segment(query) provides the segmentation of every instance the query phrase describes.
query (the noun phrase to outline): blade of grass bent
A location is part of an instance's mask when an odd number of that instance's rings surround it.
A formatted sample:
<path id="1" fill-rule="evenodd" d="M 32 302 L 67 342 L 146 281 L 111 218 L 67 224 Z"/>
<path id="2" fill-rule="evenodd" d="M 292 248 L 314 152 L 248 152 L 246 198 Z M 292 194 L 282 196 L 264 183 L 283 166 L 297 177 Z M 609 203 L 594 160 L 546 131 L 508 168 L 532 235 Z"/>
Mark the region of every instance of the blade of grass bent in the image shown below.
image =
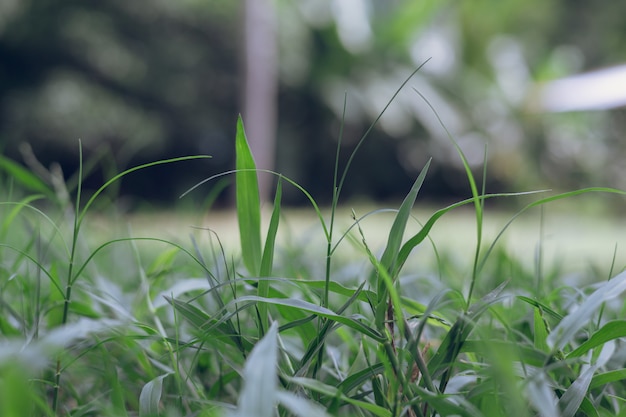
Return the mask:
<path id="1" fill-rule="evenodd" d="M 426 103 L 433 112 L 439 123 L 454 146 L 457 152 L 460 157 L 468 179 L 472 195 L 475 208 L 476 217 L 477 235 L 476 248 L 473 266 L 472 276 L 468 293 L 467 304 L 467 308 L 469 308 L 475 284 L 478 277 L 478 266 L 482 237 L 483 209 L 481 196 L 478 192 L 476 182 L 471 170 L 470 165 L 464 153 L 455 139 L 448 129 L 443 121 L 428 99 L 416 89 L 414 90 Z"/>
<path id="2" fill-rule="evenodd" d="M 418 233 L 417 233 L 404 243 L 398 254 L 397 264 L 397 269 L 401 269 L 413 249 L 426 239 L 432 228 L 439 218 L 451 210 L 462 206 L 474 202 L 474 197 L 469 199 L 463 200 L 438 210 L 426 221 Z M 483 196 L 479 196 L 479 200 L 490 198 L 519 196 L 544 192 L 548 190 L 539 190 L 535 191 L 514 193 L 504 193 L 488 194 Z"/>
<path id="3" fill-rule="evenodd" d="M 535 201 L 527 205 L 518 211 L 505 225 L 495 238 L 490 247 L 486 250 L 482 260 L 479 265 L 478 271 L 482 270 L 485 264 L 487 259 L 498 241 L 515 219 L 525 212 L 530 209 L 550 202 L 583 194 L 595 192 L 599 192 L 623 195 L 626 195 L 626 191 L 605 187 L 591 187 L 558 194 Z"/>
<path id="4" fill-rule="evenodd" d="M 609 341 L 612 340 L 626 337 L 626 320 L 615 320 L 607 323 L 597 331 L 593 335 L 574 350 L 566 355 L 567 358 L 580 357 L 591 349 L 600 346 Z"/>
<path id="5" fill-rule="evenodd" d="M 235 145 L 236 151 L 236 203 L 243 262 L 251 275 L 258 275 L 260 270 L 262 253 L 261 242 L 261 232 L 260 201 L 256 165 L 247 140 L 242 118 L 239 116 L 237 122 L 236 141 Z"/>
<path id="6" fill-rule="evenodd" d="M 211 156 L 205 155 L 197 155 L 195 156 L 188 156 L 162 160 L 144 164 L 128 169 L 118 174 L 109 180 L 96 191 L 90 198 L 80 212 L 78 219 L 78 224 L 81 224 L 86 213 L 97 197 L 108 187 L 113 183 L 126 175 L 136 171 L 154 166 L 198 159 L 204 159 L 211 158 Z"/>

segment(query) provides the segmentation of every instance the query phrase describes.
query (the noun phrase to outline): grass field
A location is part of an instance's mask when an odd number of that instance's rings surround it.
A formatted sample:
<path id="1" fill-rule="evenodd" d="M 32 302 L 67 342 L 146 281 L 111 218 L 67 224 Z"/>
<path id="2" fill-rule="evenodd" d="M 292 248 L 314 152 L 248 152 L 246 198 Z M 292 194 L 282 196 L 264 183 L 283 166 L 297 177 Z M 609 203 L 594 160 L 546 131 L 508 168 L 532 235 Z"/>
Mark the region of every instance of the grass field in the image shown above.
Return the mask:
<path id="1" fill-rule="evenodd" d="M 550 206 L 532 211 L 516 219 L 500 238 L 499 243 L 511 256 L 526 264 L 533 264 L 536 260 L 540 249 L 546 265 L 560 265 L 568 272 L 586 271 L 590 266 L 609 268 L 615 253 L 615 265 L 626 265 L 626 218 L 621 218 L 613 214 L 596 214 L 586 211 L 576 211 L 576 201 L 570 204 Z M 105 238 L 112 238 L 114 230 L 120 236 L 128 236 L 130 231 L 135 236 L 158 237 L 181 242 L 188 240 L 191 233 L 201 239 L 208 239 L 209 234 L 202 229 L 210 229 L 231 252 L 238 253 L 240 245 L 236 211 L 220 210 L 192 213 L 187 210 L 173 211 L 139 213 L 116 219 L 95 218 L 91 225 L 95 234 Z M 476 238 L 476 220 L 473 210 L 461 208 L 446 214 L 442 221 L 434 226 L 429 235 L 437 247 L 443 251 L 456 254 L 457 262 L 471 264 Z M 322 252 L 324 248 L 324 234 L 314 211 L 308 208 L 285 208 L 283 212 L 282 224 L 278 234 L 278 245 L 307 245 L 314 251 Z M 387 212 L 378 214 L 362 222 L 363 231 L 372 248 L 383 250 L 393 219 L 393 213 Z M 484 235 L 486 243 L 493 241 L 515 212 L 498 209 L 485 211 Z M 340 230 L 348 230 L 353 223 L 352 210 L 361 215 L 374 211 L 394 207 L 380 202 L 378 206 L 371 203 L 366 205 L 360 204 L 339 207 L 337 216 Z M 412 213 L 413 219 L 408 225 L 407 234 L 419 230 L 419 221 L 425 221 L 438 207 L 429 203 L 425 209 L 418 206 Z M 271 211 L 263 210 L 263 228 L 267 227 Z M 359 258 L 359 252 L 350 250 L 346 244 L 346 257 Z M 428 253 L 428 246 L 421 250 Z"/>
<path id="2" fill-rule="evenodd" d="M 604 194 L 624 198 L 623 190 L 599 188 L 553 193 L 490 196 L 481 190 L 461 151 L 471 189 L 468 199 L 446 207 L 420 208 L 418 195 L 429 168 L 428 162 L 403 201 L 389 209 L 339 206 L 341 188 L 349 165 L 335 176 L 333 206 L 321 210 L 310 195 L 310 210 L 286 210 L 281 207 L 282 186 L 298 186 L 280 175 L 273 205 L 261 209 L 255 166 L 240 119 L 236 130 L 235 212 L 115 214 L 115 203 L 96 205 L 108 186 L 125 175 L 137 175 L 157 164 L 182 163 L 193 157 L 154 162 L 118 174 L 90 195 L 82 195 L 80 177 L 75 188 L 51 187 L 28 171 L 0 157 L 4 194 L 0 206 L 0 417 L 43 416 L 202 416 L 268 417 L 367 416 L 385 417 L 466 416 L 562 417 L 626 415 L 625 319 L 624 220 L 577 214 L 558 205 L 563 201 L 583 201 Z M 484 202 L 490 198 L 517 198 L 521 209 L 514 214 L 489 211 Z"/>

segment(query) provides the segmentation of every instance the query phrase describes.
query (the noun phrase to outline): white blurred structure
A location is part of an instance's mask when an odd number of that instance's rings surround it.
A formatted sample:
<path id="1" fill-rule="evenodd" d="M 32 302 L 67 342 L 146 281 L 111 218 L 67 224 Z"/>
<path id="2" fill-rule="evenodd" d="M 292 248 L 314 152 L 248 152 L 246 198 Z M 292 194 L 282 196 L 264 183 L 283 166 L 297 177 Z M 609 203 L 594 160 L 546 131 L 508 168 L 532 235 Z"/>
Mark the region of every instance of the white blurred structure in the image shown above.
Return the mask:
<path id="1" fill-rule="evenodd" d="M 549 82 L 539 88 L 537 103 L 541 111 L 556 112 L 583 111 L 594 110 L 606 110 L 626 106 L 626 65 L 622 65 L 580 74 Z"/>

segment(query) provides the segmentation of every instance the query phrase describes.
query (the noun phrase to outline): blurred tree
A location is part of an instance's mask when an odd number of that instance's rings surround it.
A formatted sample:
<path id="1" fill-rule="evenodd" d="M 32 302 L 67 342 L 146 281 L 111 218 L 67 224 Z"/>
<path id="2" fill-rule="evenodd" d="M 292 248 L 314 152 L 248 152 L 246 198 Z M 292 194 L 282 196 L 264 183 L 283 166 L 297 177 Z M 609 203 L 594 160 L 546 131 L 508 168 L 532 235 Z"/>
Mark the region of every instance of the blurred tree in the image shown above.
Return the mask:
<path id="1" fill-rule="evenodd" d="M 211 165 L 214 173 L 229 168 L 232 157 L 232 136 L 239 106 L 238 41 L 239 2 L 205 1 L 154 1 L 149 6 L 128 1 L 88 2 L 73 0 L 43 0 L 30 2 L 2 2 L 0 30 L 0 137 L 6 151 L 15 156 L 20 143 L 31 142 L 36 155 L 44 161 L 59 160 L 70 171 L 77 162 L 77 140 L 81 139 L 87 156 L 97 154 L 102 147 L 109 149 L 120 169 L 131 163 L 135 164 L 161 157 L 193 153 L 207 153 L 216 156 Z M 187 171 L 164 171 L 159 181 L 128 178 L 135 192 L 146 197 L 161 195 L 170 199 L 192 183 Z M 205 164 L 201 167 L 208 174 L 212 173 Z"/>
<path id="2" fill-rule="evenodd" d="M 125 179 L 126 190 L 148 198 L 158 194 L 168 200 L 200 178 L 231 168 L 236 113 L 243 111 L 250 138 L 277 137 L 277 169 L 296 180 L 323 202 L 330 197 L 335 148 L 346 95 L 347 102 L 341 159 L 344 164 L 353 146 L 412 69 L 432 58 L 390 107 L 362 149 L 345 187 L 345 197 L 362 195 L 384 199 L 402 197 L 429 156 L 435 158 L 424 192 L 443 198 L 468 194 L 458 157 L 432 111 L 410 87 L 415 88 L 431 102 L 474 166 L 479 167 L 488 143 L 488 189 L 569 188 L 600 184 L 626 188 L 626 145 L 622 139 L 626 126 L 624 111 L 544 114 L 532 110 L 534 90 L 542 82 L 592 69 L 621 63 L 626 55 L 625 21 L 626 5 L 605 0 L 592 3 L 565 1 L 479 0 L 464 3 L 436 0 L 274 0 L 278 58 L 278 134 L 271 134 L 274 117 L 271 112 L 257 119 L 240 103 L 245 85 L 272 89 L 271 81 L 243 81 L 244 0 L 226 2 L 219 0 L 155 0 L 149 5 L 119 0 L 88 2 L 73 0 L 0 1 L 0 147 L 17 158 L 19 143 L 30 142 L 41 161 L 60 160 L 69 170 L 76 161 L 77 140 L 81 138 L 88 152 L 109 148 L 119 166 L 183 154 L 206 153 L 216 156 L 211 162 L 163 172 L 158 180 Z M 271 43 L 249 48 L 248 52 L 272 57 Z M 255 151 L 260 166 L 271 166 L 271 151 L 266 163 L 260 152 L 273 149 L 266 144 Z M 284 199 L 296 203 L 304 201 L 299 193 L 288 187 Z M 250 23 L 247 34 L 262 29 L 263 23 Z M 273 105 L 254 104 L 254 110 L 272 111 Z"/>

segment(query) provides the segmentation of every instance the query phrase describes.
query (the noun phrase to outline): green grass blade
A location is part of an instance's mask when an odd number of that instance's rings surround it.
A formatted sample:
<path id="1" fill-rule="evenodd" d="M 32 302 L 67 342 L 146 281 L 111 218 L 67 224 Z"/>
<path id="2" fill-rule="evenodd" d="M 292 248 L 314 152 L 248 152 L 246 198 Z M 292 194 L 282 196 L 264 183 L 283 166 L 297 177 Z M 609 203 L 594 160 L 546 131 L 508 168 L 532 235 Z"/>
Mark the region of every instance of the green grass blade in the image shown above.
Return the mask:
<path id="1" fill-rule="evenodd" d="M 32 192 L 41 193 L 53 199 L 55 195 L 52 189 L 35 175 L 25 168 L 13 161 L 1 155 L 0 156 L 0 169 L 4 170 L 8 174 L 24 187 Z"/>
<path id="2" fill-rule="evenodd" d="M 516 298 L 537 308 L 539 308 L 542 312 L 546 313 L 558 321 L 562 320 L 563 316 L 552 309 L 544 303 L 538 301 L 525 296 L 517 296 Z"/>
<path id="3" fill-rule="evenodd" d="M 260 266 L 260 277 L 267 277 L 271 276 L 272 272 L 276 239 L 280 217 L 282 192 L 282 182 L 279 176 L 274 202 L 273 211 L 271 217 Z M 261 337 L 268 327 L 269 319 L 267 311 L 267 305 L 262 303 L 258 306 L 259 310 L 259 316 L 261 320 L 261 325 L 259 327 Z M 259 280 L 257 293 L 259 297 L 269 297 L 269 292 L 270 280 Z"/>
<path id="4" fill-rule="evenodd" d="M 242 119 L 240 115 L 237 122 L 236 143 L 236 203 L 243 261 L 250 274 L 257 277 L 260 271 L 262 253 L 261 240 L 261 225 L 260 202 L 256 165 L 246 137 Z"/>
<path id="5" fill-rule="evenodd" d="M 326 384 L 318 380 L 304 377 L 289 377 L 285 378 L 290 382 L 307 389 L 332 398 L 337 398 L 342 401 L 369 412 L 378 417 L 391 417 L 392 415 L 390 411 L 384 408 L 374 404 L 349 397 L 343 394 L 337 387 Z"/>
<path id="6" fill-rule="evenodd" d="M 535 307 L 533 317 L 533 326 L 534 330 L 533 334 L 534 338 L 534 347 L 539 350 L 543 352 L 547 352 L 550 350 L 546 340 L 548 336 L 548 330 L 547 325 L 543 317 L 542 312 L 539 307 Z"/>
<path id="7" fill-rule="evenodd" d="M 211 158 L 210 156 L 204 155 L 197 155 L 195 156 L 188 156 L 156 161 L 140 165 L 126 170 L 116 175 L 110 179 L 95 192 L 87 202 L 80 213 L 78 220 L 78 226 L 82 223 L 83 219 L 91 205 L 92 205 L 98 196 L 112 184 L 121 178 L 133 172 L 154 166 L 191 160 Z"/>
<path id="8" fill-rule="evenodd" d="M 337 186 L 336 198 L 338 199 L 341 193 L 345 179 L 350 168 L 352 162 L 359 149 L 367 138 L 387 109 L 395 99 L 396 97 L 409 81 L 428 61 L 427 60 L 416 68 L 404 81 L 396 90 L 383 109 L 378 115 L 361 138 L 353 150 L 345 166 L 340 180 Z"/>
<path id="9" fill-rule="evenodd" d="M 278 348 L 277 338 L 278 336 L 278 324 L 274 322 L 263 339 L 257 343 L 246 361 L 243 372 L 243 377 L 244 387 L 239 397 L 237 411 L 231 416 L 236 417 L 274 417 L 277 400 L 276 393 L 278 386 L 277 370 Z"/>
<path id="10" fill-rule="evenodd" d="M 607 323 L 596 332 L 587 340 L 577 348 L 565 356 L 568 358 L 579 357 L 592 349 L 602 345 L 611 340 L 626 337 L 626 320 L 616 320 Z"/>
<path id="11" fill-rule="evenodd" d="M 387 244 L 380 261 L 381 265 L 387 270 L 391 278 L 395 279 L 399 271 L 396 265 L 404 234 L 409 217 L 410 217 L 412 208 L 426 176 L 431 160 L 429 160 L 424 167 L 401 205 L 390 230 L 388 237 Z M 385 283 L 381 281 L 378 282 L 378 301 L 386 299 Z"/>
<path id="12" fill-rule="evenodd" d="M 478 267 L 478 271 L 482 270 L 489 256 L 497 243 L 504 233 L 513 222 L 516 219 L 528 210 L 551 202 L 584 194 L 598 192 L 622 195 L 626 195 L 626 191 L 605 187 L 591 187 L 558 194 L 535 201 L 527 205 L 521 209 L 508 221 L 495 238 L 490 246 L 485 252 L 481 261 Z"/>
<path id="13" fill-rule="evenodd" d="M 478 264 L 480 253 L 482 237 L 483 217 L 483 210 L 482 197 L 485 193 L 479 194 L 475 179 L 468 161 L 464 153 L 453 136 L 448 129 L 436 110 L 427 98 L 417 90 L 413 89 L 426 103 L 433 112 L 439 123 L 456 149 L 457 153 L 460 157 L 468 179 L 475 208 L 477 233 L 477 238 L 475 255 L 474 260 L 472 276 L 468 293 L 467 306 L 469 307 L 473 293 L 474 286 L 478 276 Z M 486 171 L 486 164 L 484 168 Z"/>
<path id="14" fill-rule="evenodd" d="M 574 381 L 559 400 L 559 406 L 562 411 L 561 417 L 573 417 L 579 409 L 585 398 L 593 376 L 596 370 L 596 366 L 590 366 Z"/>
<path id="15" fill-rule="evenodd" d="M 397 260 L 397 269 L 401 269 L 413 249 L 425 240 L 435 223 L 444 215 L 453 209 L 475 202 L 475 198 L 470 198 L 458 202 L 438 210 L 425 222 L 419 232 L 406 241 L 400 250 Z M 500 197 L 512 197 L 545 192 L 545 190 L 515 193 L 502 193 L 490 194 L 479 196 L 479 200 Z"/>
<path id="16" fill-rule="evenodd" d="M 626 369 L 618 369 L 598 374 L 593 377 L 589 387 L 591 389 L 597 388 L 615 382 L 622 381 L 626 380 Z"/>
<path id="17" fill-rule="evenodd" d="M 275 195 L 273 211 L 271 217 L 265 244 L 261 263 L 260 276 L 263 277 L 268 277 L 272 275 L 272 266 L 274 258 L 274 252 L 281 210 L 282 188 L 282 180 L 279 178 Z M 268 294 L 259 294 L 262 296 L 266 296 Z"/>
<path id="18" fill-rule="evenodd" d="M 359 317 L 353 317 L 343 316 L 334 312 L 331 310 L 303 300 L 297 299 L 267 298 L 263 298 L 256 296 L 241 296 L 230 303 L 243 303 L 249 301 L 260 303 L 267 303 L 273 305 L 281 305 L 286 307 L 298 309 L 304 311 L 341 323 L 378 342 L 383 342 L 387 339 L 376 330 L 368 326 L 359 320 Z"/>
<path id="19" fill-rule="evenodd" d="M 471 306 L 466 313 L 461 314 L 443 340 L 436 353 L 431 359 L 428 364 L 429 373 L 433 379 L 441 377 L 439 390 L 443 393 L 451 374 L 451 368 L 456 360 L 463 346 L 473 329 L 478 318 L 493 304 L 499 300 L 499 296 L 507 283 L 505 282 L 486 295 L 478 302 Z"/>
<path id="20" fill-rule="evenodd" d="M 139 417 L 159 417 L 159 408 L 162 392 L 163 379 L 171 374 L 167 373 L 157 377 L 145 384 L 141 391 L 139 401 Z"/>

